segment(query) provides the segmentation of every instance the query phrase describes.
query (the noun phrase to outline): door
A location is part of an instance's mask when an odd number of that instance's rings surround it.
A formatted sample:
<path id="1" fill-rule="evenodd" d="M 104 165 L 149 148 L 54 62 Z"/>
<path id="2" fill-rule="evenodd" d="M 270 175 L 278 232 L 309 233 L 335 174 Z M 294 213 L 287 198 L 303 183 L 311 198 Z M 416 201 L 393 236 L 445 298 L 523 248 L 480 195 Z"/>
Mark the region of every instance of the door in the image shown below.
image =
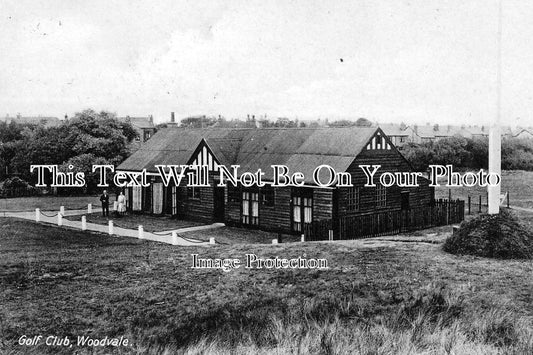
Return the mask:
<path id="1" fill-rule="evenodd" d="M 225 204 L 224 187 L 215 186 L 214 189 L 214 220 L 217 222 L 224 222 L 225 208 Z"/>
<path id="2" fill-rule="evenodd" d="M 409 192 L 407 191 L 403 191 L 405 192 L 401 192 L 401 210 L 406 210 L 410 209 L 409 202 Z"/>

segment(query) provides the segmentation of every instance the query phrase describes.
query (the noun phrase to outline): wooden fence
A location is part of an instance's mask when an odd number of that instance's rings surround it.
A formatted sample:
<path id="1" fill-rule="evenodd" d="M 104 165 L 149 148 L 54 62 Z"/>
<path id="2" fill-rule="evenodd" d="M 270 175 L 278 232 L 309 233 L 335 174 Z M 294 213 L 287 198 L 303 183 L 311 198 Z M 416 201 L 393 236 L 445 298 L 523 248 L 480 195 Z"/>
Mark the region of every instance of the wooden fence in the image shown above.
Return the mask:
<path id="1" fill-rule="evenodd" d="M 464 219 L 465 207 L 464 201 L 460 200 L 454 200 L 450 201 L 441 199 L 435 201 L 426 207 L 406 210 L 399 210 L 379 212 L 350 216 L 345 216 L 332 220 L 331 219 L 318 221 L 305 225 L 304 230 L 305 240 L 327 240 L 333 238 L 334 240 L 366 238 L 387 235 L 395 234 L 450 224 L 459 223 Z"/>

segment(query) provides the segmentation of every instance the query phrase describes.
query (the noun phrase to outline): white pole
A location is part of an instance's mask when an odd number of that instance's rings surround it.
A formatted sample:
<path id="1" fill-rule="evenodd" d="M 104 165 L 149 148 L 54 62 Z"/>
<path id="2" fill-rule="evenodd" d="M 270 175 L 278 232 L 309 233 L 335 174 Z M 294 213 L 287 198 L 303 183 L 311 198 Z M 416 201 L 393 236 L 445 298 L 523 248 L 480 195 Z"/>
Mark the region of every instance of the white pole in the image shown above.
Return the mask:
<path id="1" fill-rule="evenodd" d="M 110 220 L 108 222 L 108 231 L 109 235 L 113 235 L 114 233 L 114 229 L 113 222 L 114 221 Z"/>
<path id="2" fill-rule="evenodd" d="M 37 208 L 35 210 L 35 220 L 36 222 L 40 222 L 40 210 L 41 209 Z"/>
<path id="3" fill-rule="evenodd" d="M 64 215 L 65 214 L 65 210 L 64 206 L 60 206 L 60 214 Z"/>
<path id="4" fill-rule="evenodd" d="M 502 85 L 501 71 L 502 63 L 502 47 L 501 43 L 502 35 L 502 0 L 499 0 L 498 26 L 497 41 L 497 76 L 496 89 L 497 93 L 496 106 L 496 114 L 493 125 L 491 126 L 489 134 L 489 173 L 496 174 L 501 177 L 501 149 L 500 120 L 501 113 Z M 488 214 L 498 214 L 499 211 L 501 187 L 499 183 L 497 186 L 488 186 Z"/>
<path id="5" fill-rule="evenodd" d="M 92 212 L 92 205 L 93 204 L 89 203 L 87 209 L 88 207 L 88 214 L 91 214 Z"/>
<path id="6" fill-rule="evenodd" d="M 278 240 L 276 239 L 272 239 L 272 244 L 278 244 Z"/>
<path id="7" fill-rule="evenodd" d="M 177 234 L 176 232 L 172 232 L 172 238 L 171 236 L 172 240 L 171 241 L 172 245 L 178 245 L 178 241 Z"/>
<path id="8" fill-rule="evenodd" d="M 138 227 L 138 237 L 139 239 L 143 239 L 143 227 L 144 226 L 140 225 Z"/>
<path id="9" fill-rule="evenodd" d="M 81 225 L 82 223 L 81 228 L 84 232 L 87 228 L 86 216 L 82 216 L 81 221 Z"/>
<path id="10" fill-rule="evenodd" d="M 301 234 L 301 242 L 305 242 L 305 235 L 303 234 Z"/>
<path id="11" fill-rule="evenodd" d="M 60 213 L 58 213 L 57 218 L 58 218 L 57 223 L 58 226 L 62 226 L 63 222 L 62 221 L 62 214 Z"/>
<path id="12" fill-rule="evenodd" d="M 214 244 L 212 245 L 216 244 L 215 239 L 214 237 L 210 237 L 209 242 L 209 244 Z"/>

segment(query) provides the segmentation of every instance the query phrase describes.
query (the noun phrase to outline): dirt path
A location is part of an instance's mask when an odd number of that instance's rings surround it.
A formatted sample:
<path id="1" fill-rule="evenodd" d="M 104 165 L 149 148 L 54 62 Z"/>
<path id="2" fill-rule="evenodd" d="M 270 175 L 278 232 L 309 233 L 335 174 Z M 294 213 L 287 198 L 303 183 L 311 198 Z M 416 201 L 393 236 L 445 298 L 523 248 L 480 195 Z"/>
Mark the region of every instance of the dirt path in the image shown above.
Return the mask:
<path id="1" fill-rule="evenodd" d="M 208 245 L 210 243 L 194 239 L 179 236 L 179 233 L 184 233 L 189 231 L 193 228 L 196 230 L 219 228 L 224 224 L 217 223 L 210 225 L 191 227 L 166 231 L 160 233 L 156 232 L 148 232 L 125 228 L 118 226 L 111 220 L 113 224 L 111 231 L 109 225 L 105 225 L 93 223 L 85 223 L 85 230 L 115 235 L 119 236 L 143 239 L 169 244 L 185 246 L 198 245 Z M 81 221 L 72 221 L 62 217 L 60 221 L 58 216 L 59 212 L 43 211 L 33 211 L 29 212 L 3 212 L 3 217 L 14 217 L 32 221 L 36 223 L 45 223 L 54 225 L 59 228 L 66 227 L 83 230 Z M 66 210 L 61 216 L 83 215 L 87 210 Z M 95 208 L 92 212 L 98 212 L 102 209 Z M 177 234 L 175 238 L 172 237 L 172 231 Z"/>

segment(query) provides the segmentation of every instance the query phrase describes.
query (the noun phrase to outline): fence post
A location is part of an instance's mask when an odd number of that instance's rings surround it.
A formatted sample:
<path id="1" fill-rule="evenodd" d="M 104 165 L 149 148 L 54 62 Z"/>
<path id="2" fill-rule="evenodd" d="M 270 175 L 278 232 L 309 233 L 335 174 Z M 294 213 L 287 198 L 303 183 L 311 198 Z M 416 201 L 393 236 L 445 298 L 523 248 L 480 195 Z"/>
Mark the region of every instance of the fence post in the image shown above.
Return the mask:
<path id="1" fill-rule="evenodd" d="M 108 231 L 109 235 L 113 235 L 114 233 L 114 227 L 113 222 L 114 221 L 110 220 L 108 222 Z"/>
<path id="2" fill-rule="evenodd" d="M 178 245 L 177 233 L 174 231 L 172 232 L 171 241 L 172 245 Z"/>
<path id="3" fill-rule="evenodd" d="M 305 242 L 305 235 L 303 234 L 301 234 L 301 242 Z"/>
<path id="4" fill-rule="evenodd" d="M 272 239 L 272 244 L 278 244 L 278 240 L 276 239 Z"/>
<path id="5" fill-rule="evenodd" d="M 333 241 L 333 230 L 329 229 L 331 230 L 328 230 L 329 241 Z"/>
<path id="6" fill-rule="evenodd" d="M 139 239 L 143 239 L 143 234 L 144 232 L 143 227 L 144 226 L 140 225 L 138 227 L 138 237 Z"/>
<path id="7" fill-rule="evenodd" d="M 92 205 L 90 202 L 87 207 L 88 209 L 88 214 L 91 214 L 92 212 Z"/>
<path id="8" fill-rule="evenodd" d="M 35 220 L 36 222 L 40 222 L 40 210 L 41 209 L 37 208 L 35 210 Z"/>
<path id="9" fill-rule="evenodd" d="M 81 228 L 84 232 L 87 228 L 86 216 L 82 216 L 81 221 Z"/>
<path id="10" fill-rule="evenodd" d="M 64 215 L 65 214 L 65 210 L 64 206 L 60 206 L 60 214 Z"/>
<path id="11" fill-rule="evenodd" d="M 507 199 L 507 208 L 510 208 L 509 195 L 509 191 L 507 191 L 507 197 L 506 195 Z"/>
<path id="12" fill-rule="evenodd" d="M 210 237 L 209 242 L 209 244 L 214 244 L 212 245 L 217 244 L 215 242 L 215 238 L 214 237 Z"/>
<path id="13" fill-rule="evenodd" d="M 63 224 L 62 218 L 62 214 L 60 213 L 58 213 L 57 216 L 58 217 L 57 224 L 58 226 L 62 226 Z"/>

